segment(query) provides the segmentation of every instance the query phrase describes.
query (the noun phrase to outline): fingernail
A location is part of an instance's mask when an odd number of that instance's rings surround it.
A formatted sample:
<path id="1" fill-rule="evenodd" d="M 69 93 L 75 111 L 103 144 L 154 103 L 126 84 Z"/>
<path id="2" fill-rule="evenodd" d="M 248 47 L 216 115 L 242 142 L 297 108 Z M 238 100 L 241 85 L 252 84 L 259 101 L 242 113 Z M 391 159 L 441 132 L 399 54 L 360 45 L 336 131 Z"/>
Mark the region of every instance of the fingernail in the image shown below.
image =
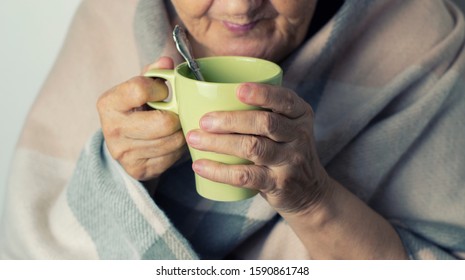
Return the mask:
<path id="1" fill-rule="evenodd" d="M 201 172 L 205 169 L 204 168 L 203 164 L 196 161 L 194 163 L 193 161 L 192 167 L 195 173 L 203 173 Z"/>
<path id="2" fill-rule="evenodd" d="M 200 127 L 203 129 L 207 130 L 213 128 L 213 121 L 214 121 L 212 117 L 206 116 L 200 120 Z"/>
<path id="3" fill-rule="evenodd" d="M 244 84 L 240 86 L 239 91 L 239 97 L 242 99 L 247 99 L 250 95 L 252 89 L 250 85 L 248 84 Z"/>
<path id="4" fill-rule="evenodd" d="M 200 142 L 200 137 L 199 133 L 194 131 L 190 131 L 187 136 L 188 143 L 192 145 L 198 145 Z"/>

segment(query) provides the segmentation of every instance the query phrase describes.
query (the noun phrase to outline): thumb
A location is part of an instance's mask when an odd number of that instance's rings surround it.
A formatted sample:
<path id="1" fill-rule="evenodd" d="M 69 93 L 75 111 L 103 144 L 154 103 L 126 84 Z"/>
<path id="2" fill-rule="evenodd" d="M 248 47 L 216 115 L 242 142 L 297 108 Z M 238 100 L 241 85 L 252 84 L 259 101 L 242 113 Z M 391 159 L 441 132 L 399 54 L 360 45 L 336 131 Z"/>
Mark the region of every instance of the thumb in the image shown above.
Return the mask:
<path id="1" fill-rule="evenodd" d="M 157 78 L 153 79 L 152 86 L 152 93 L 148 101 L 160 101 L 167 98 L 169 94 L 168 88 L 165 83 L 165 80 Z M 152 69 L 174 69 L 174 60 L 170 57 L 162 56 L 155 62 L 151 64 L 145 66 L 143 70 L 143 74 Z"/>
<path id="2" fill-rule="evenodd" d="M 142 73 L 144 73 L 152 69 L 173 69 L 174 67 L 174 62 L 172 58 L 170 57 L 162 56 L 155 62 L 144 67 Z"/>

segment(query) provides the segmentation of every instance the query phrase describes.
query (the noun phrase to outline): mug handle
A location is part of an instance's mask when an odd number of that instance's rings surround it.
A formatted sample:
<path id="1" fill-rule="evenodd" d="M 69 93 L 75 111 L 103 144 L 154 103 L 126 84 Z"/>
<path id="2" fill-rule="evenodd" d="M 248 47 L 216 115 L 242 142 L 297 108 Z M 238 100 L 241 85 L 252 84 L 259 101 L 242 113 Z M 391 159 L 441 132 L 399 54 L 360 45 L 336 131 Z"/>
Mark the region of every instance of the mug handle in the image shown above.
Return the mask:
<path id="1" fill-rule="evenodd" d="M 144 76 L 154 78 L 159 78 L 167 80 L 171 86 L 170 85 L 171 92 L 171 100 L 167 101 L 153 102 L 149 102 L 146 104 L 153 108 L 163 110 L 170 111 L 178 114 L 178 106 L 175 91 L 174 81 L 175 79 L 175 70 L 171 69 L 152 69 L 145 73 L 144 72 Z"/>

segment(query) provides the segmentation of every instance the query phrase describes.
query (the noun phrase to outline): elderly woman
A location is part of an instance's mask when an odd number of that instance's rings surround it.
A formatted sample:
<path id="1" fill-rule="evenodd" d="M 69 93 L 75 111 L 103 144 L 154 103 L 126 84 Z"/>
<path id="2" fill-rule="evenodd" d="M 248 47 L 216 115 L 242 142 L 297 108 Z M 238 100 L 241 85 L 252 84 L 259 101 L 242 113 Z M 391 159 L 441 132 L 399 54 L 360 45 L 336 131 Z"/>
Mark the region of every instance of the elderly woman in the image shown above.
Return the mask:
<path id="1" fill-rule="evenodd" d="M 119 4 L 103 1 L 86 1 L 82 4 L 61 55 L 31 113 L 20 142 L 13 167 L 0 247 L 3 258 L 29 258 L 244 259 L 396 259 L 465 258 L 465 157 L 462 151 L 465 144 L 464 120 L 465 28 L 463 16 L 455 6 L 447 1 L 402 1 L 232 0 L 166 1 L 144 0 Z M 167 91 L 162 81 L 135 75 L 140 65 L 147 65 L 141 73 L 153 68 L 172 68 L 181 61 L 170 38 L 171 29 L 177 23 L 187 28 L 195 56 L 239 55 L 263 58 L 279 63 L 284 71 L 283 87 L 246 83 L 237 88 L 237 98 L 244 103 L 269 109 L 264 111 L 232 112 L 213 112 L 202 116 L 199 130 L 189 131 L 184 139 L 178 117 L 170 112 L 148 109 L 146 102 L 165 100 Z M 244 201 L 230 203 L 209 201 L 195 194 L 193 172 L 207 179 L 259 191 L 260 195 Z M 186 145 L 202 150 L 233 155 L 250 160 L 254 164 L 229 166 L 206 160 L 191 162 L 186 153 Z M 97 103 L 98 114 L 88 113 L 92 103 Z M 83 144 L 99 126 L 99 118 L 101 129 Z"/>

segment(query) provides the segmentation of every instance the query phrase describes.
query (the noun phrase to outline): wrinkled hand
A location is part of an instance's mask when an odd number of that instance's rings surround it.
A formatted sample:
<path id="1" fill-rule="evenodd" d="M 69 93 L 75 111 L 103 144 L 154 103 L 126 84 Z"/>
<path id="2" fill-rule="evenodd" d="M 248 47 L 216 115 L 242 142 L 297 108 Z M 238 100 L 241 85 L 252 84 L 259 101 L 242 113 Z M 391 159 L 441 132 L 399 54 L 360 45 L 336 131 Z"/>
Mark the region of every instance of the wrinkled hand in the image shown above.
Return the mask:
<path id="1" fill-rule="evenodd" d="M 99 99 L 97 105 L 103 132 L 108 149 L 113 158 L 119 162 L 129 175 L 140 181 L 144 181 L 158 177 L 178 160 L 186 150 L 185 139 L 182 133 L 178 116 L 170 112 L 158 110 L 153 110 L 144 104 L 150 101 L 161 101 L 167 97 L 168 91 L 163 80 L 137 76 L 105 92 Z M 162 57 L 155 64 L 148 66 L 145 70 L 156 68 L 171 69 L 175 66 L 170 58 Z"/>
<path id="2" fill-rule="evenodd" d="M 240 86 L 237 92 L 237 97 L 244 103 L 265 108 L 270 110 L 219 112 L 212 112 L 203 116 L 200 122 L 201 129 L 190 131 L 187 136 L 188 144 L 197 149 L 232 155 L 249 160 L 254 163 L 249 165 L 226 165 L 204 159 L 198 160 L 193 163 L 193 169 L 199 175 L 208 179 L 237 186 L 258 190 L 271 206 L 280 212 L 295 213 L 308 210 L 320 202 L 328 190 L 326 189 L 328 176 L 319 161 L 314 143 L 313 132 L 313 112 L 310 106 L 292 91 L 283 87 L 248 83 Z"/>

